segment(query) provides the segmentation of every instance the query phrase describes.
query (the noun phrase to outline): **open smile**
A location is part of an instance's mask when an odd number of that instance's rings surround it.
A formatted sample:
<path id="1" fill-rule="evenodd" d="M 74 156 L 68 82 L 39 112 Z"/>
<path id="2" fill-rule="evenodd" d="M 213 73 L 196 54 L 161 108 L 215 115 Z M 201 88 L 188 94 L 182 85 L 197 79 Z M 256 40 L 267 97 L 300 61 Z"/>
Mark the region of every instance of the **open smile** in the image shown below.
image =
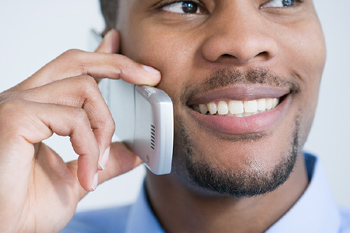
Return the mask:
<path id="1" fill-rule="evenodd" d="M 193 106 L 193 109 L 198 112 L 205 115 L 209 114 L 210 115 L 232 116 L 235 117 L 246 117 L 274 109 L 275 109 L 281 100 L 278 98 L 263 98 L 265 99 L 251 100 L 246 101 L 232 100 L 226 101 L 222 100 L 217 103 L 213 102 L 206 104 L 201 104 Z"/>
<path id="2" fill-rule="evenodd" d="M 292 98 L 290 91 L 276 88 L 246 87 L 237 87 L 221 90 L 220 90 L 194 98 L 187 103 L 190 110 L 190 114 L 200 125 L 221 133 L 237 135 L 238 134 L 260 133 L 266 131 L 282 120 L 290 105 Z"/>

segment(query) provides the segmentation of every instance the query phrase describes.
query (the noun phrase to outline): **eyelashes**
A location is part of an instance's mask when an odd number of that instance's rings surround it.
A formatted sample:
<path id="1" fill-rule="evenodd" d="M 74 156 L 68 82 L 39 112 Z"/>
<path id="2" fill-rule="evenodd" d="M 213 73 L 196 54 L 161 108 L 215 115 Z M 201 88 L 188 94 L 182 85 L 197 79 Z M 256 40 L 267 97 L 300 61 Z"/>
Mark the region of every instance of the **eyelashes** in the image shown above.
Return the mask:
<path id="1" fill-rule="evenodd" d="M 167 12 L 181 14 L 203 14 L 208 13 L 207 9 L 205 7 L 201 2 L 196 0 L 189 1 L 169 0 L 165 0 L 167 1 L 162 1 L 157 4 L 156 4 L 154 8 Z"/>
<path id="2" fill-rule="evenodd" d="M 175 14 L 186 15 L 203 14 L 207 14 L 211 12 L 206 9 L 205 5 L 201 1 L 197 0 L 184 1 L 176 0 L 166 0 L 162 1 L 158 1 L 153 8 L 161 11 Z M 304 0 L 265 0 L 259 7 L 259 9 L 267 9 L 286 10 L 298 7 L 300 4 L 304 3 Z"/>
<path id="3" fill-rule="evenodd" d="M 260 8 L 290 8 L 295 7 L 304 2 L 302 1 L 304 0 L 270 0 L 268 1 L 267 1 L 260 6 Z"/>

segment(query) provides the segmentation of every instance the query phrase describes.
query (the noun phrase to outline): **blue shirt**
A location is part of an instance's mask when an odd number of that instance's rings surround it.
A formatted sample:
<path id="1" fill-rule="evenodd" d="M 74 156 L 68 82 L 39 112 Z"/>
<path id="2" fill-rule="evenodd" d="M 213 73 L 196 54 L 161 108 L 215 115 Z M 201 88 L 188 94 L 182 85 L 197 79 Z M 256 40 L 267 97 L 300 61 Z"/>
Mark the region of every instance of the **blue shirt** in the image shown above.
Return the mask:
<path id="1" fill-rule="evenodd" d="M 304 193 L 292 208 L 280 219 L 265 232 L 270 233 L 350 233 L 350 210 L 347 210 L 339 208 L 333 198 L 325 173 L 324 168 L 316 157 L 306 153 L 305 157 L 308 174 L 310 182 Z M 165 233 L 150 208 L 144 189 L 142 189 L 137 201 L 132 205 L 100 210 L 77 213 L 61 233 L 71 233 L 75 232 L 94 233 L 108 232 L 119 233 Z"/>

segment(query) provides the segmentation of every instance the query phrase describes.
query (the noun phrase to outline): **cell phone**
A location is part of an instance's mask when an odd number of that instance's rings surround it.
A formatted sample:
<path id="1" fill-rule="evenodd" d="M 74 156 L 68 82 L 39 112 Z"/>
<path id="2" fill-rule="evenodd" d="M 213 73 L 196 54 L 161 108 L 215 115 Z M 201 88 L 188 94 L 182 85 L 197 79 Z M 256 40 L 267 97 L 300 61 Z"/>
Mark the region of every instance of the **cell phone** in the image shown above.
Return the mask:
<path id="1" fill-rule="evenodd" d="M 140 86 L 128 83 L 121 80 L 116 80 L 104 79 L 99 84 L 101 92 L 112 114 L 116 126 L 115 131 L 115 135 L 119 141 L 123 142 L 139 156 L 150 171 L 157 175 L 167 174 L 171 172 L 172 157 L 173 151 L 174 124 L 173 105 L 171 99 L 164 91 L 154 87 L 146 86 Z"/>

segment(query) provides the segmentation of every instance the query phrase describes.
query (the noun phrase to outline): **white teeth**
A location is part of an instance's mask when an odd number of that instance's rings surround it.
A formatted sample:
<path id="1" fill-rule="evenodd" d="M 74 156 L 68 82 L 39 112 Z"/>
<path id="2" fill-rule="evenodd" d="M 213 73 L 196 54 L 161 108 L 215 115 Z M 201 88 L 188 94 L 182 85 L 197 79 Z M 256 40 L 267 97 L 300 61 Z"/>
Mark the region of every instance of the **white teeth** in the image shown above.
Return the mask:
<path id="1" fill-rule="evenodd" d="M 213 102 L 208 104 L 207 103 L 207 107 L 211 115 L 213 115 L 217 113 L 217 105 Z"/>
<path id="2" fill-rule="evenodd" d="M 246 113 L 252 113 L 257 112 L 258 108 L 258 105 L 256 100 L 251 100 L 253 101 L 244 101 L 244 108 Z"/>
<path id="3" fill-rule="evenodd" d="M 243 102 L 241 101 L 236 101 L 233 100 L 229 101 L 229 110 L 231 114 L 240 114 L 244 113 L 244 109 Z"/>
<path id="4" fill-rule="evenodd" d="M 201 114 L 206 114 L 208 111 L 208 109 L 206 105 L 202 104 L 199 105 L 199 110 Z"/>
<path id="5" fill-rule="evenodd" d="M 266 109 L 268 110 L 272 109 L 272 99 L 268 98 L 270 99 L 266 99 Z"/>
<path id="6" fill-rule="evenodd" d="M 194 110 L 204 115 L 208 114 L 208 110 L 211 115 L 215 115 L 215 114 L 228 116 L 241 117 L 245 117 L 253 115 L 273 109 L 277 107 L 279 103 L 279 98 L 267 98 L 263 99 L 244 101 L 233 100 L 227 101 L 220 101 L 217 103 L 213 102 L 206 104 L 200 104 L 192 107 Z"/>
<path id="7" fill-rule="evenodd" d="M 258 101 L 257 99 L 258 109 L 260 111 L 265 111 L 266 109 L 266 99 L 259 99 Z"/>
<path id="8" fill-rule="evenodd" d="M 276 108 L 276 106 L 277 106 L 279 101 L 277 101 L 279 100 L 275 98 L 273 99 L 272 100 L 272 108 Z"/>
<path id="9" fill-rule="evenodd" d="M 229 110 L 227 103 L 224 101 L 219 101 L 218 106 L 218 114 L 220 115 L 224 115 L 228 114 Z"/>

